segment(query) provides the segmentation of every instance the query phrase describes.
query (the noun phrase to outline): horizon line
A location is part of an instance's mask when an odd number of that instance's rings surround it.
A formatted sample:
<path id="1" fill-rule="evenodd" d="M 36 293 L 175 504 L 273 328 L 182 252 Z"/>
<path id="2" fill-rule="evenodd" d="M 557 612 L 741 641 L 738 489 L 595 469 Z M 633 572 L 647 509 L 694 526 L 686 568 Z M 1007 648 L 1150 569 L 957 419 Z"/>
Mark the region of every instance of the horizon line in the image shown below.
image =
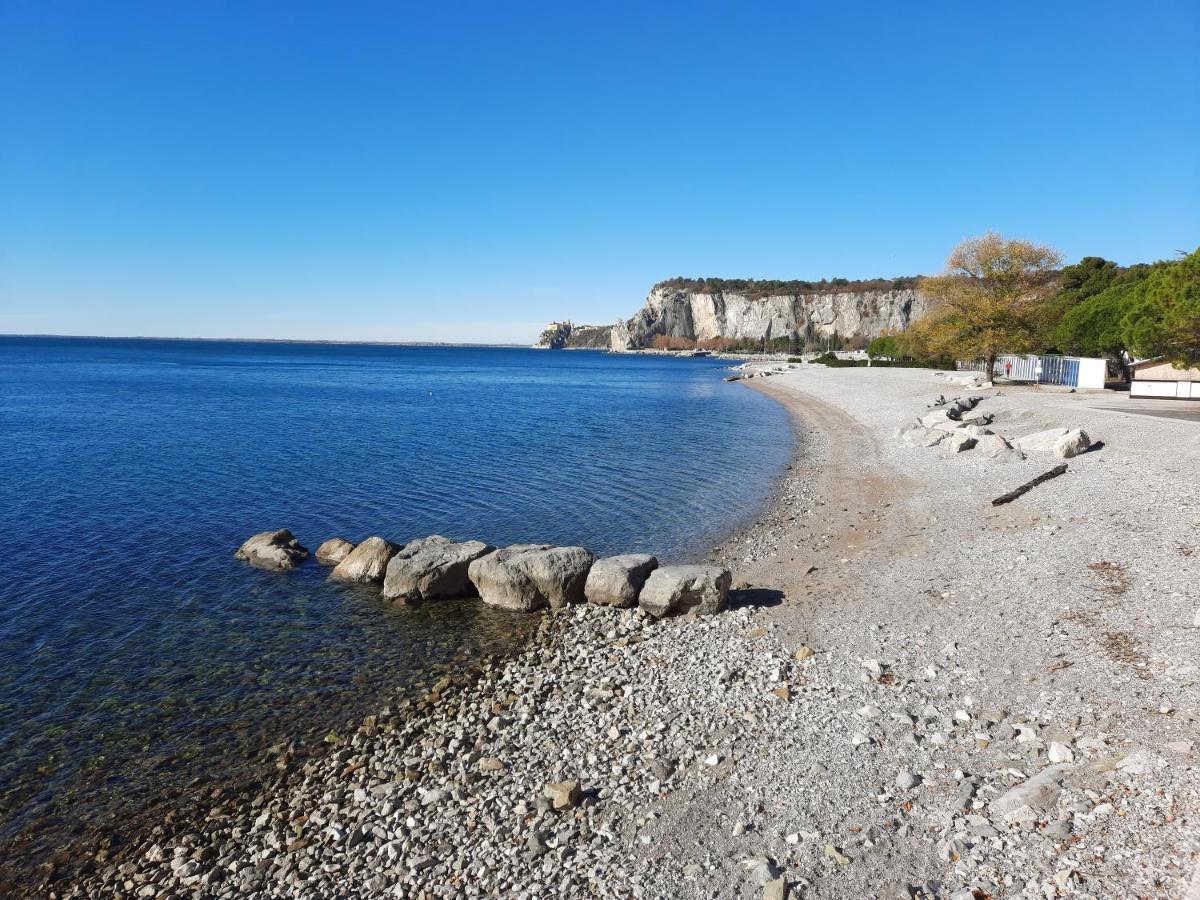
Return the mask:
<path id="1" fill-rule="evenodd" d="M 112 335 L 0 332 L 0 338 L 64 338 L 86 340 L 194 341 L 215 342 L 350 345 L 425 347 L 463 347 L 486 348 L 533 348 L 534 344 L 520 343 L 458 342 L 448 341 L 401 341 L 298 338 L 222 337 L 198 337 L 142 335 Z"/>

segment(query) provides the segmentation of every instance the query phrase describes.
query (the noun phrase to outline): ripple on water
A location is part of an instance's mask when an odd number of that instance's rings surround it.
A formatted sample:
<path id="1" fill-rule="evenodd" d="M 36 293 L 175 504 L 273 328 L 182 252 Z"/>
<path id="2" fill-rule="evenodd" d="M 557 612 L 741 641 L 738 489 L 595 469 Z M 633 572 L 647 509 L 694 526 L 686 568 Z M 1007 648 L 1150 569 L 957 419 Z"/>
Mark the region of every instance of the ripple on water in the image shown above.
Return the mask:
<path id="1" fill-rule="evenodd" d="M 329 584 L 315 563 L 286 574 L 265 573 L 232 561 L 232 551 L 250 532 L 288 526 L 310 547 L 337 533 L 355 541 L 375 532 L 399 541 L 436 532 L 500 544 L 531 540 L 584 545 L 602 553 L 642 549 L 676 561 L 695 555 L 757 509 L 792 449 L 785 412 L 761 395 L 720 381 L 720 361 L 485 349 L 0 338 L 0 453 L 8 465 L 0 486 L 0 532 L 7 536 L 0 581 L 0 838 L 11 839 L 9 860 L 30 859 L 62 839 L 70 821 L 122 821 L 164 799 L 193 776 L 236 769 L 280 738 L 312 739 L 479 655 L 521 647 L 537 617 L 513 616 L 467 600 L 410 609 L 383 604 L 374 591 Z"/>

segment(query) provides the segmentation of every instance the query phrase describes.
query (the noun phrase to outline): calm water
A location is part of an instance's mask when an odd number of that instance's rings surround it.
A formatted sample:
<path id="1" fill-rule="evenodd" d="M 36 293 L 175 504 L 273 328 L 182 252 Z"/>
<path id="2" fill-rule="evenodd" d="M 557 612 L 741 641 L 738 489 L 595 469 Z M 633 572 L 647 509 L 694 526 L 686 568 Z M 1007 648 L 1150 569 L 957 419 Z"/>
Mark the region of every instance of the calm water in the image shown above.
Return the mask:
<path id="1" fill-rule="evenodd" d="M 516 350 L 0 337 L 0 530 L 6 546 L 0 561 L 0 839 L 70 828 L 81 818 L 119 817 L 201 768 L 250 754 L 266 740 L 329 728 L 442 666 L 519 644 L 532 620 L 461 601 L 412 609 L 385 606 L 371 591 L 329 585 L 315 563 L 288 574 L 261 573 L 231 559 L 245 536 L 267 528 L 290 527 L 310 550 L 334 534 L 357 540 L 376 532 L 399 542 L 432 533 L 502 544 L 521 541 L 583 544 L 600 553 L 648 550 L 673 561 L 692 557 L 757 509 L 792 448 L 784 411 L 755 392 L 721 381 L 723 362 Z"/>

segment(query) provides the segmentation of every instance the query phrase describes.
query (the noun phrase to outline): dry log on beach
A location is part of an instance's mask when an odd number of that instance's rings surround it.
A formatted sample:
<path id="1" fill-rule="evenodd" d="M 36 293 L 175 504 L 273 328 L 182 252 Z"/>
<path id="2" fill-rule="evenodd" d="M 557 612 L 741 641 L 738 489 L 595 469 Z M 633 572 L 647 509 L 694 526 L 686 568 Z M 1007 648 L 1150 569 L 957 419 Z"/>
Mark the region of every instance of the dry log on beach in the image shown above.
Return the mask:
<path id="1" fill-rule="evenodd" d="M 1018 498 L 1036 486 L 1064 474 L 1067 470 L 1067 463 L 1059 465 L 1011 491 L 993 500 L 991 505 L 996 506 L 1008 503 Z"/>

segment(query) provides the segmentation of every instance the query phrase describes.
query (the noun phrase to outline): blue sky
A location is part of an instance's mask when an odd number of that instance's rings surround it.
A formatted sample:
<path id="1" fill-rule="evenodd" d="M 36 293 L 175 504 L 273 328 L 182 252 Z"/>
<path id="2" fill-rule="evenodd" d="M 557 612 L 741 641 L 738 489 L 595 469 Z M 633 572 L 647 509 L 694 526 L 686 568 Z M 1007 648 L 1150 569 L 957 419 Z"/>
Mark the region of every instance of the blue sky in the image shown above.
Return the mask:
<path id="1" fill-rule="evenodd" d="M 652 282 L 673 274 L 797 278 L 888 276 L 938 271 L 955 242 L 990 229 L 1052 243 L 1070 259 L 1099 254 L 1126 263 L 1167 257 L 1200 244 L 1200 9 L 1195 0 L 1128 3 L 544 3 L 79 2 L 0 0 L 0 332 L 404 340 L 527 341 L 551 318 L 606 322 L 635 311 Z"/>

